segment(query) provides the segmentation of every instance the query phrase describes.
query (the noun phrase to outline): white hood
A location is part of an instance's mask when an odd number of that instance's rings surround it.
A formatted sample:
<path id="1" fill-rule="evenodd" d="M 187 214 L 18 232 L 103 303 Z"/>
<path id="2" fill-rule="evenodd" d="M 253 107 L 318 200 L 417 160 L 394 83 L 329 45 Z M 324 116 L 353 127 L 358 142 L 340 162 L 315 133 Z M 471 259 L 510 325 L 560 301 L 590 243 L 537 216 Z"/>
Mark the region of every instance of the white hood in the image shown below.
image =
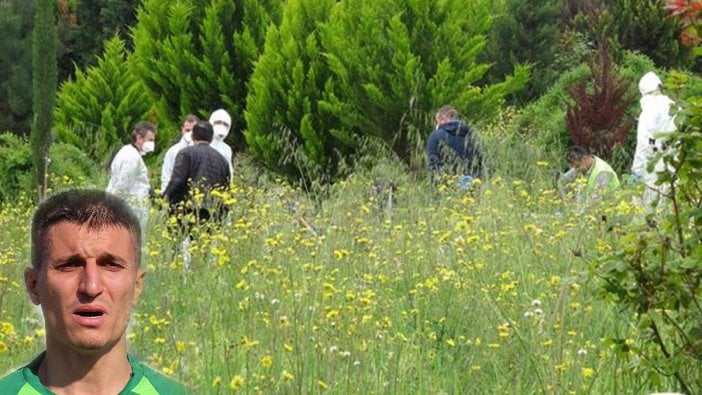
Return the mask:
<path id="1" fill-rule="evenodd" d="M 638 85 L 641 95 L 646 95 L 654 92 L 659 89 L 662 84 L 662 82 L 658 76 L 653 72 L 648 72 L 641 78 Z"/>
<path id="2" fill-rule="evenodd" d="M 213 126 L 214 134 L 215 134 L 214 139 L 217 140 L 224 140 L 228 134 L 231 128 L 231 116 L 226 110 L 222 109 L 218 109 L 211 114 L 209 121 Z M 224 127 L 224 125 L 215 125 L 215 121 L 220 121 L 225 123 L 229 126 Z"/>

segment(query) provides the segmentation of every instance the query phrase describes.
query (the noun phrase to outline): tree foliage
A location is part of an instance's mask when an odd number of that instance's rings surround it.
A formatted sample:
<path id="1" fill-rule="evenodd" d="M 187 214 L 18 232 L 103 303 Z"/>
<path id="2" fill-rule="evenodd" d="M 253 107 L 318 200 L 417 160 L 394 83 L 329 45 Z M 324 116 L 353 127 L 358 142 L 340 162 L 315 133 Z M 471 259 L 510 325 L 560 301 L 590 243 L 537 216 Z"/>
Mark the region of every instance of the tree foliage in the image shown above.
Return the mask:
<path id="1" fill-rule="evenodd" d="M 698 368 L 702 362 L 702 266 L 699 261 L 702 257 L 702 192 L 702 79 L 674 72 L 669 84 L 677 97 L 687 97 L 677 103 L 680 109 L 676 117 L 678 131 L 669 136 L 668 146 L 673 148 L 662 157 L 670 170 L 658 173 L 659 183 L 669 191 L 658 204 L 658 208 L 647 216 L 647 221 L 635 221 L 621 230 L 621 234 L 612 241 L 612 251 L 595 264 L 591 272 L 600 286 L 602 295 L 622 308 L 622 317 L 632 323 L 630 331 L 622 335 L 633 340 L 628 342 L 622 338 L 612 339 L 624 358 L 636 358 L 635 373 L 645 375 L 654 386 L 663 376 L 675 378 L 680 392 L 692 394 L 702 392 L 702 371 Z"/>
<path id="2" fill-rule="evenodd" d="M 283 173 L 311 179 L 326 177 L 334 173 L 334 150 L 343 150 L 348 141 L 337 139 L 327 131 L 335 128 L 334 120 L 321 114 L 318 107 L 330 74 L 325 55 L 320 43 L 320 25 L 327 20 L 335 3 L 335 0 L 291 0 L 286 3 L 280 27 L 271 26 L 266 36 L 265 50 L 258 61 L 250 81 L 246 112 L 247 129 L 246 138 L 250 150 L 269 167 Z"/>
<path id="3" fill-rule="evenodd" d="M 55 113 L 57 134 L 60 141 L 69 143 L 81 149 L 98 163 L 108 161 L 112 151 L 127 140 L 134 123 L 147 118 L 150 108 L 150 101 L 143 85 L 133 69 L 123 41 L 119 37 L 115 37 L 105 43 L 105 52 L 96 65 L 84 71 L 77 70 L 75 80 L 65 82 L 61 87 L 58 95 Z"/>
<path id="4" fill-rule="evenodd" d="M 438 2 L 426 0 L 409 1 L 387 0 L 372 2 L 351 0 L 336 4 L 329 22 L 325 26 L 323 42 L 333 76 L 327 85 L 324 99 L 320 104 L 321 110 L 341 122 L 340 135 L 371 136 L 386 142 L 403 160 L 409 161 L 432 127 L 433 110 L 450 102 L 470 121 L 482 120 L 494 116 L 505 96 L 524 86 L 528 75 L 525 68 L 517 67 L 513 76 L 508 76 L 504 81 L 490 85 L 479 84 L 490 66 L 477 61 L 486 44 L 485 34 L 490 25 L 489 6 L 487 1 L 475 1 L 469 8 L 461 1 Z"/>
<path id="5" fill-rule="evenodd" d="M 21 135 L 28 135 L 32 108 L 32 73 L 31 34 L 34 23 L 34 4 L 25 0 L 2 0 L 0 4 L 0 55 L 0 132 L 9 130 Z"/>
<path id="6" fill-rule="evenodd" d="M 66 21 L 60 24 L 65 30 L 65 38 L 61 39 L 63 46 L 60 55 L 59 62 L 60 76 L 62 80 L 74 76 L 76 69 L 85 69 L 89 66 L 95 65 L 99 56 L 104 51 L 103 46 L 105 42 L 117 35 L 123 40 L 128 49 L 132 49 L 132 41 L 128 31 L 136 22 L 136 12 L 141 0 L 59 0 L 59 3 L 69 3 L 58 16 Z"/>
<path id="7" fill-rule="evenodd" d="M 53 125 L 53 109 L 56 101 L 57 69 L 57 61 L 56 57 L 58 38 L 55 19 L 55 0 L 38 0 L 35 12 L 35 20 L 33 36 L 32 56 L 33 72 L 33 106 L 34 120 L 30 137 L 30 143 L 35 173 L 35 183 L 38 187 L 39 198 L 43 199 L 47 181 L 46 176 L 51 135 L 51 129 Z"/>
<path id="8" fill-rule="evenodd" d="M 607 45 L 602 45 L 596 56 L 592 58 L 589 63 L 592 78 L 590 84 L 586 81 L 581 81 L 570 86 L 569 91 L 574 103 L 568 107 L 566 114 L 566 122 L 571 138 L 575 143 L 589 148 L 595 154 L 606 159 L 610 158 L 614 149 L 625 142 L 633 124 L 633 118 L 625 116 L 634 101 L 634 93 L 631 88 L 631 82 L 617 77 Z"/>
<path id="9" fill-rule="evenodd" d="M 558 70 L 555 57 L 560 35 L 559 17 L 562 0 L 551 0 L 535 2 L 528 2 L 521 0 L 505 0 L 494 3 L 493 15 L 494 21 L 489 32 L 485 60 L 492 63 L 491 67 L 486 76 L 489 81 L 500 81 L 513 72 L 515 64 L 529 64 L 531 71 L 529 81 L 524 89 L 511 96 L 510 102 L 523 105 L 543 94 L 557 77 Z"/>
<path id="10" fill-rule="evenodd" d="M 232 131 L 243 130 L 243 112 L 246 95 L 246 84 L 253 69 L 254 63 L 262 50 L 266 26 L 278 21 L 281 2 L 273 0 L 186 0 L 175 2 L 156 0 L 145 0 L 137 14 L 138 23 L 133 31 L 137 69 L 154 99 L 158 100 L 160 115 L 164 121 L 174 124 L 185 114 L 194 113 L 206 118 L 216 108 L 225 108 L 232 116 Z M 242 146 L 242 140 L 237 133 L 231 133 L 228 141 L 236 146 Z"/>

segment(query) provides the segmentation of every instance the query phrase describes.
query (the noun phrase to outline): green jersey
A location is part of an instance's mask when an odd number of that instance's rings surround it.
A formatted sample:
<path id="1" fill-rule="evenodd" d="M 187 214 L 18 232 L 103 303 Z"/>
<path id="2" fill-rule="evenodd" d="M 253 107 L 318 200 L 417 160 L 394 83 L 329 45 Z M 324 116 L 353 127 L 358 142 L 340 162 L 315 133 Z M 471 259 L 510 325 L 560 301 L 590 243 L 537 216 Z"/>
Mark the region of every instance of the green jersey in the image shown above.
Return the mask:
<path id="1" fill-rule="evenodd" d="M 176 394 L 186 394 L 187 390 L 183 385 L 155 371 L 139 362 L 135 361 L 129 354 L 127 356 L 133 372 L 130 379 L 125 387 L 118 395 L 145 395 Z M 44 351 L 29 364 L 19 369 L 0 379 L 0 393 L 11 395 L 50 395 L 54 394 L 40 382 L 38 375 L 38 370 L 45 355 Z"/>

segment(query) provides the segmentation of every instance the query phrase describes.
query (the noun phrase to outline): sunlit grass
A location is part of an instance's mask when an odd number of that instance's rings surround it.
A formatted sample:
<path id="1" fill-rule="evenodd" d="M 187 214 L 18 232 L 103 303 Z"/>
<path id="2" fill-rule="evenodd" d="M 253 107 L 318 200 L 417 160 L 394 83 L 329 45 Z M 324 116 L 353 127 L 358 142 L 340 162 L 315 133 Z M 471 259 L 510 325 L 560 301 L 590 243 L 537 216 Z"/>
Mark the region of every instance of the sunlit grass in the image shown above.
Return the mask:
<path id="1" fill-rule="evenodd" d="M 154 367 L 190 385 L 198 393 L 226 393 L 237 390 L 258 393 L 639 393 L 646 389 L 639 378 L 626 376 L 626 360 L 618 358 L 607 339 L 625 335 L 626 323 L 612 306 L 596 298 L 584 273 L 616 233 L 616 220 L 633 215 L 626 198 L 592 212 L 564 203 L 554 190 L 498 177 L 478 183 L 470 193 L 455 187 L 450 181 L 436 189 L 408 177 L 390 175 L 397 187 L 391 200 L 386 190 L 378 194 L 370 176 L 357 175 L 335 185 L 321 207 L 298 190 L 279 182 L 263 188 L 237 184 L 225 198 L 231 213 L 221 230 L 197 233 L 190 245 L 191 271 L 184 270 L 179 238 L 167 232 L 167 216 L 154 204 L 144 250 L 147 283 L 129 330 L 130 351 Z M 28 225 L 31 203 L 4 205 L 0 217 L 0 371 L 4 372 L 31 359 L 42 348 L 43 328 L 21 285 L 22 271 L 28 262 Z"/>

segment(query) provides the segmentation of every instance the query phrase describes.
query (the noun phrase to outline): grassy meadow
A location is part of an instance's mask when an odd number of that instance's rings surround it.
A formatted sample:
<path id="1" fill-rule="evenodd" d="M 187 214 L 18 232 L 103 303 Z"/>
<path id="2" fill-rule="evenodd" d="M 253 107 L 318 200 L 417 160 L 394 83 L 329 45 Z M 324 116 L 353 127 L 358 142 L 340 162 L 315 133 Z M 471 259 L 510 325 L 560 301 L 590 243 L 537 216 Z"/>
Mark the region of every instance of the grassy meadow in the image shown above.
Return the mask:
<path id="1" fill-rule="evenodd" d="M 627 372 L 637 358 L 620 355 L 611 339 L 626 339 L 627 323 L 615 306 L 600 299 L 586 273 L 616 234 L 616 221 L 633 217 L 630 198 L 617 199 L 596 210 L 583 210 L 546 185 L 496 177 L 480 182 L 469 192 L 456 188 L 450 180 L 436 189 L 389 166 L 357 174 L 333 186 L 325 198 L 317 201 L 279 181 L 256 187 L 240 182 L 224 200 L 232 211 L 222 230 L 197 235 L 191 245 L 192 267 L 186 272 L 179 249 L 180 241 L 166 232 L 166 213 L 153 206 L 144 251 L 147 276 L 145 288 L 128 332 L 131 352 L 152 366 L 192 387 L 194 393 L 257 393 L 460 394 L 475 393 L 639 394 L 669 388 L 665 382 L 655 388 L 642 377 Z M 28 226 L 32 206 L 25 198 L 0 209 L 0 373 L 27 362 L 43 348 L 43 327 L 37 310 L 28 301 L 22 283 L 22 270 L 29 261 Z M 388 187 L 378 192 L 374 180 L 392 180 L 397 186 L 391 205 Z M 547 179 L 546 164 L 540 162 L 543 175 Z"/>

